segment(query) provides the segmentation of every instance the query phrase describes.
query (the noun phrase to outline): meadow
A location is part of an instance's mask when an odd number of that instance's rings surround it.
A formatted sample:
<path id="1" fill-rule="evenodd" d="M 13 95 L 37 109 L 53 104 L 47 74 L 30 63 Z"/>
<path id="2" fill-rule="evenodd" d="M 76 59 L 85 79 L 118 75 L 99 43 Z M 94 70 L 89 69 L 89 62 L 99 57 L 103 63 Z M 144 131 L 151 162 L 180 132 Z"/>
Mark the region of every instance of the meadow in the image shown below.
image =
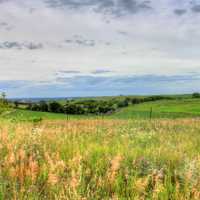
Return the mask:
<path id="1" fill-rule="evenodd" d="M 175 100 L 164 100 L 128 106 L 110 115 L 101 116 L 91 115 L 70 115 L 31 111 L 20 109 L 7 109 L 2 110 L 0 118 L 0 157 L 1 161 L 0 168 L 0 199 L 21 200 L 41 200 L 45 199 L 56 200 L 99 200 L 103 199 L 122 200 L 130 199 L 137 200 L 196 200 L 200 199 L 200 109 L 199 99 L 184 98 Z M 150 110 L 152 110 L 152 115 L 150 120 Z"/>
<path id="2" fill-rule="evenodd" d="M 1 162 L 0 169 L 0 199 L 81 199 L 167 199 L 200 199 L 200 132 L 199 119 L 178 119 L 174 120 L 160 119 L 148 121 L 146 120 L 98 120 L 86 119 L 84 120 L 46 120 L 37 124 L 26 122 L 15 123 L 2 120 L 0 126 L 0 140 L 1 138 L 0 151 Z"/>

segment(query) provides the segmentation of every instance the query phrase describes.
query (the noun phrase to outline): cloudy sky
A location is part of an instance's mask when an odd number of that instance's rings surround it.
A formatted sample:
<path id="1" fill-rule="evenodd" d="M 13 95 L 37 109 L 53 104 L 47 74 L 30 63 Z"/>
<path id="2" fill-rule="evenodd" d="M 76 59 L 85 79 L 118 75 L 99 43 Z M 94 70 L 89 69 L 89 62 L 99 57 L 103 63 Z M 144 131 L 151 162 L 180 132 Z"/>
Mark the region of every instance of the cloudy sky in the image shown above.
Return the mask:
<path id="1" fill-rule="evenodd" d="M 0 0 L 0 91 L 6 91 L 9 97 L 49 97 L 109 95 L 130 94 L 152 94 L 175 93 L 189 93 L 200 90 L 200 1 L 196 0 L 92 0 Z"/>

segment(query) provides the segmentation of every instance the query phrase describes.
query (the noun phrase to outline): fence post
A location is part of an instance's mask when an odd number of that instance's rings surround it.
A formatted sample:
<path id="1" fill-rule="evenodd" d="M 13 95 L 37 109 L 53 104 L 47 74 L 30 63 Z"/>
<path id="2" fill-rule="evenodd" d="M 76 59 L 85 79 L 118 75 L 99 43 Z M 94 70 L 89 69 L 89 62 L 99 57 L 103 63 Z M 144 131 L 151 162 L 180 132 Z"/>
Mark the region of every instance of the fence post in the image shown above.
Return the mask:
<path id="1" fill-rule="evenodd" d="M 150 121 L 152 118 L 152 114 L 153 110 L 151 106 L 150 111 Z"/>

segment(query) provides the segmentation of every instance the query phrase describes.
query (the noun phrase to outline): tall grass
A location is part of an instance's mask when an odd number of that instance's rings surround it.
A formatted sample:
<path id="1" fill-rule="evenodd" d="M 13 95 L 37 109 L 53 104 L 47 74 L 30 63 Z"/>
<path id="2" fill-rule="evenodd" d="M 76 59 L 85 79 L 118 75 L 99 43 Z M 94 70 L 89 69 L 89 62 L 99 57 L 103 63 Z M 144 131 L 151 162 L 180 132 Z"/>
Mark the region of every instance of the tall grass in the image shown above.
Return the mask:
<path id="1" fill-rule="evenodd" d="M 75 200 L 116 199 L 175 199 L 179 200 L 188 199 L 200 199 L 200 119 L 170 120 L 152 120 L 151 122 L 143 120 L 132 120 L 128 121 L 108 120 L 80 120 L 58 121 L 44 121 L 36 124 L 32 123 L 23 123 L 1 122 L 0 127 L 0 199 L 66 199 Z"/>

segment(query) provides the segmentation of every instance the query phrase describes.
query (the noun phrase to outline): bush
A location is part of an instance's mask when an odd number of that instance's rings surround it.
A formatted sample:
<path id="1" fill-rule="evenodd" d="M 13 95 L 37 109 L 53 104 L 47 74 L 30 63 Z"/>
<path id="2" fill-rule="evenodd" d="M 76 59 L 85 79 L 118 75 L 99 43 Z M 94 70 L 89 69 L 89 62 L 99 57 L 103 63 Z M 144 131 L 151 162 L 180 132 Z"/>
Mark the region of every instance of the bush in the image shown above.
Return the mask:
<path id="1" fill-rule="evenodd" d="M 129 104 L 127 100 L 125 98 L 125 100 L 118 102 L 117 106 L 120 108 L 125 107 L 127 107 Z"/>
<path id="2" fill-rule="evenodd" d="M 144 102 L 144 100 L 142 99 L 137 98 L 133 98 L 131 101 L 132 104 L 138 104 Z"/>

